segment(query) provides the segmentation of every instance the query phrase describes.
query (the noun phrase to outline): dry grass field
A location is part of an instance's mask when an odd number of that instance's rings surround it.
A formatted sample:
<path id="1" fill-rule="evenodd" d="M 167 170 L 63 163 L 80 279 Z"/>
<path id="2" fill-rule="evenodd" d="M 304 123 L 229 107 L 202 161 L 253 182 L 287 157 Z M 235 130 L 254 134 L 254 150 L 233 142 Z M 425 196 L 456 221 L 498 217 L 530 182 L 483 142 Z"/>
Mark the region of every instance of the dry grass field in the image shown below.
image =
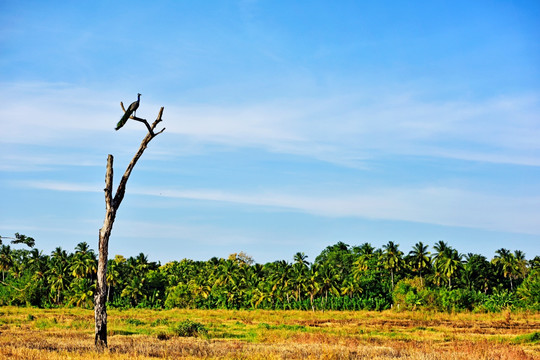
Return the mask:
<path id="1" fill-rule="evenodd" d="M 109 310 L 109 348 L 100 354 L 93 348 L 93 311 L 78 309 L 46 309 L 3 307 L 0 311 L 0 359 L 153 359 L 157 358 L 184 359 L 416 359 L 506 359 L 511 360 L 540 359 L 540 313 L 517 313 L 478 314 L 464 313 L 453 314 L 418 312 L 317 312 L 281 311 L 173 310 L 162 311 L 142 310 Z M 187 324 L 187 320 L 204 325 L 204 331 L 193 337 L 179 336 L 178 324 Z"/>

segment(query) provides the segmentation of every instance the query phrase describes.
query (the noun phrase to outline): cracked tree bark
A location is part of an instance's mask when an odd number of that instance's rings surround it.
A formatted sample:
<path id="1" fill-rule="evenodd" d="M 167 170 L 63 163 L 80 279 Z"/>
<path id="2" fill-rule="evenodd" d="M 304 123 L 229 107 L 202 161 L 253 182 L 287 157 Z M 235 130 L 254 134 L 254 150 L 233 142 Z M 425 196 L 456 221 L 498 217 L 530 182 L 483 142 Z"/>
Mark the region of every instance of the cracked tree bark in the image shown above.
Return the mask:
<path id="1" fill-rule="evenodd" d="M 156 136 L 163 132 L 165 128 L 157 132 L 154 131 L 158 123 L 162 121 L 162 115 L 164 108 L 161 107 L 157 118 L 151 125 L 144 119 L 132 116 L 129 118 L 144 123 L 148 131 L 148 133 L 142 141 L 138 150 L 129 164 L 121 180 L 113 198 L 113 155 L 108 154 L 105 182 L 105 196 L 106 212 L 103 226 L 99 231 L 99 254 L 97 274 L 96 291 L 94 297 L 95 323 L 95 345 L 100 351 L 107 347 L 107 318 L 106 303 L 107 285 L 106 281 L 109 239 L 117 211 L 125 195 L 126 185 L 130 175 L 134 167 L 151 140 Z M 121 104 L 122 109 L 124 109 L 122 102 Z"/>

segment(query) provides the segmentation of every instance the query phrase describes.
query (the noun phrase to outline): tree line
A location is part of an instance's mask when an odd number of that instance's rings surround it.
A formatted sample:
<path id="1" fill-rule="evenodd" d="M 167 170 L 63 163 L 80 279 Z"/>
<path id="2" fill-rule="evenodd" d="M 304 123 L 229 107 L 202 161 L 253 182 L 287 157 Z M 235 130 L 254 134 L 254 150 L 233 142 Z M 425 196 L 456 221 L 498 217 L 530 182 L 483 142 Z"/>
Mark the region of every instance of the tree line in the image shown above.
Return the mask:
<path id="1" fill-rule="evenodd" d="M 391 241 L 379 248 L 374 247 L 369 243 L 353 246 L 340 242 L 325 248 L 311 263 L 303 252 L 295 253 L 291 262 L 283 260 L 260 264 L 243 252 L 231 254 L 227 259 L 214 257 L 205 262 L 185 259 L 164 264 L 150 261 L 145 254 L 127 258 L 119 254 L 108 261 L 107 282 L 107 301 L 109 307 L 125 308 L 136 307 L 152 308 L 247 309 L 356 310 L 382 310 L 390 308 L 453 311 L 465 310 L 480 311 L 499 311 L 503 309 L 521 309 L 540 310 L 540 255 L 528 260 L 522 251 L 502 248 L 496 251 L 491 260 L 480 254 L 462 254 L 442 240 L 430 247 L 419 241 L 407 254 L 397 244 Z M 0 305 L 51 307 L 74 306 L 92 308 L 93 304 L 97 269 L 97 255 L 86 242 L 80 242 L 71 253 L 58 246 L 49 256 L 35 248 L 35 239 L 16 233 L 14 238 L 0 237 Z M 11 244 L 1 243 L 10 238 Z M 17 248 L 24 244 L 28 248 Z"/>

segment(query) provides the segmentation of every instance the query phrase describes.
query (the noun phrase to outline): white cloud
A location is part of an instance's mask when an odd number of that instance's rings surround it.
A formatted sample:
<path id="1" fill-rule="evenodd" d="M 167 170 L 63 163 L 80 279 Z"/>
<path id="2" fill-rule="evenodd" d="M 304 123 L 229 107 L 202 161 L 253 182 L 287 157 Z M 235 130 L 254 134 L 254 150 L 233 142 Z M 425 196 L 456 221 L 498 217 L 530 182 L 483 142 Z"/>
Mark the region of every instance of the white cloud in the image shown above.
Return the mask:
<path id="1" fill-rule="evenodd" d="M 39 181 L 29 180 L 27 181 L 20 181 L 13 185 L 16 187 L 23 187 L 56 191 L 73 192 L 102 192 L 103 184 L 89 184 L 75 183 L 52 181 Z"/>
<path id="2" fill-rule="evenodd" d="M 192 140 L 199 148 L 205 144 L 222 144 L 233 147 L 259 147 L 272 151 L 302 155 L 346 165 L 361 165 L 362 159 L 373 158 L 381 154 L 427 156 L 536 166 L 540 165 L 540 145 L 537 140 L 540 136 L 540 97 L 536 95 L 519 95 L 475 101 L 456 100 L 442 101 L 430 101 L 407 94 L 398 95 L 357 93 L 315 98 L 295 98 L 226 105 L 207 104 L 195 105 L 166 105 L 163 126 L 167 128 L 166 137 L 181 136 Z M 0 110 L 3 132 L 2 143 L 41 144 L 63 148 L 74 146 L 92 148 L 104 142 L 117 149 L 130 148 L 140 140 L 140 132 L 134 124 L 127 126 L 121 134 L 111 131 L 121 111 L 117 102 L 121 95 L 111 92 L 95 92 L 66 85 L 34 84 L 25 85 L 4 84 L 1 94 L 5 103 Z M 149 101 L 140 108 L 141 115 L 152 121 L 160 106 Z"/>
<path id="3" fill-rule="evenodd" d="M 540 197 L 517 197 L 489 195 L 442 187 L 373 189 L 367 193 L 348 192 L 344 189 L 338 194 L 296 194 L 272 192 L 237 193 L 211 189 L 167 189 L 135 188 L 131 187 L 129 193 L 149 196 L 229 203 L 250 206 L 267 207 L 280 211 L 295 211 L 330 217 L 353 217 L 375 219 L 407 221 L 449 226 L 468 227 L 489 230 L 540 235 Z M 45 182 L 29 181 L 18 185 L 57 191 L 99 192 L 103 186 L 89 184 L 77 184 L 51 181 Z"/>
<path id="4" fill-rule="evenodd" d="M 169 132 L 195 137 L 203 141 L 222 143 L 232 146 L 260 146 L 275 151 L 312 156 L 323 160 L 346 164 L 352 159 L 362 159 L 384 154 L 417 155 L 536 166 L 540 165 L 540 146 L 536 140 L 540 135 L 539 115 L 540 111 L 540 99 L 536 96 L 526 96 L 471 102 L 458 101 L 430 102 L 407 96 L 382 96 L 367 104 L 369 98 L 346 96 L 326 100 L 314 99 L 298 99 L 284 100 L 250 106 L 194 107 L 173 107 L 170 111 L 172 119 Z"/>

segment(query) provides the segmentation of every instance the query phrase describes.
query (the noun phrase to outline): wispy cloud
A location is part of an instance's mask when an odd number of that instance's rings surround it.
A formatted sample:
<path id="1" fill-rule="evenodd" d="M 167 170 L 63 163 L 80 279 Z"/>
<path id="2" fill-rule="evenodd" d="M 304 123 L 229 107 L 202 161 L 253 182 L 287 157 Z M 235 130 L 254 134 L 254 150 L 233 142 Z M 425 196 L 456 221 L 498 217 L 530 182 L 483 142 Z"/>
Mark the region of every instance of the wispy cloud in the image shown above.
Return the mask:
<path id="1" fill-rule="evenodd" d="M 230 192 L 212 189 L 154 189 L 146 188 L 131 188 L 129 193 L 164 198 L 173 198 L 215 202 L 223 202 L 241 205 L 270 208 L 276 211 L 294 211 L 329 217 L 353 217 L 374 219 L 407 221 L 440 225 L 476 228 L 480 229 L 540 235 L 540 197 L 521 197 L 499 196 L 475 193 L 462 190 L 443 187 L 405 188 L 388 188 L 372 189 L 368 192 L 352 192 L 343 191 L 338 194 L 292 194 L 273 191 L 259 192 Z M 99 192 L 102 188 L 98 185 L 47 181 L 29 181 L 18 185 L 57 191 L 80 192 Z"/>
<path id="2" fill-rule="evenodd" d="M 98 192 L 102 191 L 103 185 L 97 184 L 87 184 L 75 183 L 52 181 L 39 181 L 29 180 L 27 181 L 20 181 L 13 185 L 16 187 L 24 187 L 56 191 L 75 192 Z"/>
<path id="3" fill-rule="evenodd" d="M 352 162 L 356 159 L 371 158 L 380 154 L 393 154 L 427 156 L 536 166 L 540 165 L 540 146 L 536 140 L 540 135 L 540 126 L 537 120 L 540 112 L 540 96 L 527 95 L 470 102 L 461 100 L 449 101 L 428 101 L 412 96 L 381 96 L 348 95 L 324 99 L 291 99 L 247 106 L 222 106 L 178 107 L 171 110 L 173 120 L 168 128 L 173 133 L 195 137 L 203 141 L 224 143 L 233 146 L 261 146 L 274 151 L 300 154 L 338 163 Z"/>
<path id="4" fill-rule="evenodd" d="M 206 104 L 202 105 L 168 105 L 165 113 L 167 136 L 180 136 L 192 139 L 199 147 L 203 144 L 221 144 L 233 147 L 258 147 L 277 152 L 297 154 L 346 165 L 361 165 L 362 159 L 373 158 L 383 154 L 426 156 L 536 166 L 540 166 L 540 146 L 537 140 L 540 136 L 540 95 L 519 95 L 475 101 L 457 100 L 436 101 L 406 94 L 370 94 L 358 93 L 333 95 L 310 98 L 301 97 L 227 105 Z M 116 146 L 129 145 L 136 141 L 134 128 L 128 127 L 119 135 L 111 131 L 119 111 L 118 105 L 110 101 L 112 94 L 97 93 L 65 86 L 29 85 L 11 85 L 3 88 L 2 95 L 6 102 L 0 111 L 3 127 L 2 142 L 45 144 L 62 147 L 77 146 L 96 147 L 96 137 Z M 160 108 L 158 104 L 146 103 L 140 108 L 151 121 L 155 115 L 152 111 Z"/>

